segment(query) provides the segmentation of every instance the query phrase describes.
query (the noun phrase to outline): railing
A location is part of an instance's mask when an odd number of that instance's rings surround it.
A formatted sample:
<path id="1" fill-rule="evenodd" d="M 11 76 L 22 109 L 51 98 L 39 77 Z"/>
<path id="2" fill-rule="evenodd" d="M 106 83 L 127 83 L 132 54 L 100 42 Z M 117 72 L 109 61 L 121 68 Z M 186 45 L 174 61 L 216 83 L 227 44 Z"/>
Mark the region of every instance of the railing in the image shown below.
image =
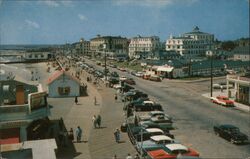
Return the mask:
<path id="1" fill-rule="evenodd" d="M 27 104 L 23 105 L 6 105 L 0 106 L 0 110 L 1 114 L 6 113 L 28 113 L 29 109 L 29 105 Z"/>

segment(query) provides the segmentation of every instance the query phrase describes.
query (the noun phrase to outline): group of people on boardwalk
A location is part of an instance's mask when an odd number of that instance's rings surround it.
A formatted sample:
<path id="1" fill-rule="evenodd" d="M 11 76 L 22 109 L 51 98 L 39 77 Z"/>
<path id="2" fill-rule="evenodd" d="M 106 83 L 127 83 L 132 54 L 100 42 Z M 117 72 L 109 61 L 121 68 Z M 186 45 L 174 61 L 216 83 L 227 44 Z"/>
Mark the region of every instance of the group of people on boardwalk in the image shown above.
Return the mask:
<path id="1" fill-rule="evenodd" d="M 76 141 L 77 142 L 81 142 L 82 140 L 82 133 L 83 133 L 81 128 L 82 127 L 78 126 L 75 131 Z M 69 128 L 71 129 L 68 131 L 68 138 L 70 141 L 74 141 L 74 133 L 73 128 Z"/>
<path id="2" fill-rule="evenodd" d="M 98 116 L 94 115 L 92 118 L 93 126 L 95 128 L 100 128 L 101 126 L 101 117 L 99 114 Z"/>

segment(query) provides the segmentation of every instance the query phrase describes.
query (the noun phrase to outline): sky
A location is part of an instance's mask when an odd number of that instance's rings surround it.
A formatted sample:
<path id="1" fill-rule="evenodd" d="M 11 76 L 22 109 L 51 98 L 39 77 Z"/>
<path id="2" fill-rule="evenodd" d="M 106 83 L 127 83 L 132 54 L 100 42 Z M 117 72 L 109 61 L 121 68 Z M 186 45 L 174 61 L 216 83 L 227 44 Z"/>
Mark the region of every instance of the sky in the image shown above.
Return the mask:
<path id="1" fill-rule="evenodd" d="M 144 36 L 159 36 L 162 42 L 166 41 L 170 35 L 178 36 L 186 32 L 192 31 L 195 26 L 199 27 L 201 31 L 213 34 L 219 40 L 234 40 L 243 37 L 249 37 L 249 0 L 71 0 L 63 1 L 45 0 L 41 1 L 31 0 L 27 1 L 21 0 L 0 0 L 0 44 L 61 44 L 77 42 L 82 38 L 89 40 L 99 34 L 102 36 L 121 36 L 131 38 L 139 35 Z"/>

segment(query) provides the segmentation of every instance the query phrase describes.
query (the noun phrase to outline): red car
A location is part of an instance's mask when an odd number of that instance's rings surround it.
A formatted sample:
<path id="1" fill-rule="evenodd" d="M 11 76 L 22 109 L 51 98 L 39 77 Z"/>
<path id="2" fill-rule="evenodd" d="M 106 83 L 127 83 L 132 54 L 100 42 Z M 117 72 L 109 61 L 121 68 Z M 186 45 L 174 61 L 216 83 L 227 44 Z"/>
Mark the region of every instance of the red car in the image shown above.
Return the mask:
<path id="1" fill-rule="evenodd" d="M 194 150 L 183 145 L 174 143 L 175 144 L 169 144 L 165 145 L 165 147 L 166 148 L 157 150 L 149 151 L 147 152 L 148 156 L 149 156 L 153 159 L 175 159 L 181 156 L 185 158 L 186 157 L 190 157 L 190 156 L 199 158 L 199 153 Z"/>
<path id="2" fill-rule="evenodd" d="M 212 97 L 211 98 L 212 102 L 220 105 L 227 106 L 234 106 L 234 101 L 229 99 L 228 97 L 224 96 L 217 96 L 216 98 Z"/>

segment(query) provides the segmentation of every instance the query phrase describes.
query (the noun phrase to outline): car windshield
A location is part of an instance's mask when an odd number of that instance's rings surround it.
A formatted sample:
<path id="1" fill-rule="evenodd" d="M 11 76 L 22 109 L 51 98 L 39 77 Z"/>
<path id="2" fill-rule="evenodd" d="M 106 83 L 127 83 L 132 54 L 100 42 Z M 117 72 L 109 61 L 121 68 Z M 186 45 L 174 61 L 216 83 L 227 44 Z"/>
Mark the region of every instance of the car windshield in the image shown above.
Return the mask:
<path id="1" fill-rule="evenodd" d="M 188 152 L 189 151 L 183 150 L 174 150 L 173 149 L 172 154 L 176 154 L 176 155 L 180 154 L 184 154 Z"/>
<path id="2" fill-rule="evenodd" d="M 156 142 L 158 143 L 156 144 L 168 144 L 173 142 L 170 140 L 161 140 Z"/>
<path id="3" fill-rule="evenodd" d="M 229 98 L 225 97 L 221 98 L 224 100 L 229 100 Z"/>
<path id="4" fill-rule="evenodd" d="M 230 128 L 230 132 L 235 133 L 239 133 L 240 132 L 239 128 Z"/>

